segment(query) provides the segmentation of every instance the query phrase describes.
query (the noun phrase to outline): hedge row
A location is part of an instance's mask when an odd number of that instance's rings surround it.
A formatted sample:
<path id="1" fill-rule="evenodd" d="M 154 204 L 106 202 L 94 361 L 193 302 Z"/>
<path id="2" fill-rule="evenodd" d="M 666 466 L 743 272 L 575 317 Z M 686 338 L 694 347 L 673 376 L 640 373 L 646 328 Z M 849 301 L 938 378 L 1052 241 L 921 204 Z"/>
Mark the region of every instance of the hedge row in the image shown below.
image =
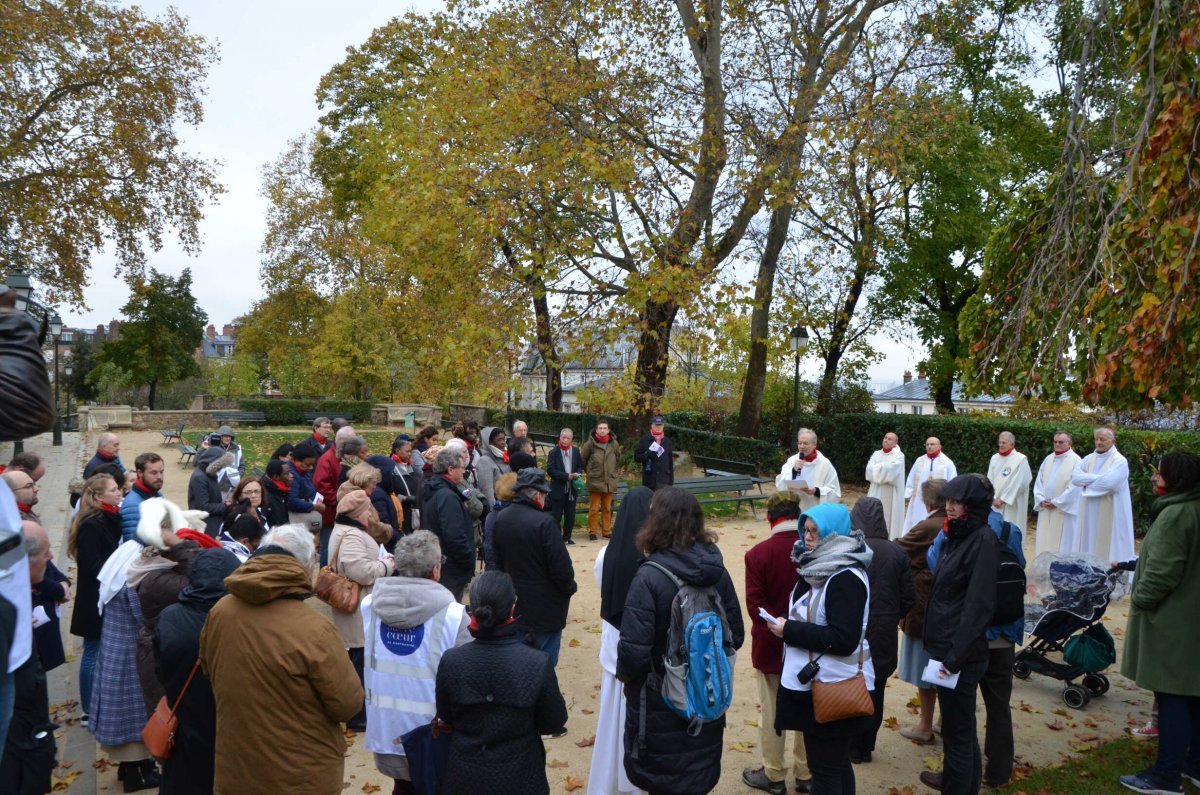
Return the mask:
<path id="1" fill-rule="evenodd" d="M 373 401 L 351 400 L 260 399 L 243 399 L 239 405 L 241 411 L 260 411 L 264 413 L 268 425 L 292 425 L 304 423 L 304 415 L 309 412 L 351 414 L 353 420 L 359 422 L 370 422 L 373 405 Z"/>
<path id="2" fill-rule="evenodd" d="M 960 473 L 975 472 L 985 473 L 990 459 L 996 450 L 999 433 L 1006 430 L 1017 436 L 1017 448 L 1028 456 L 1035 475 L 1042 459 L 1051 452 L 1054 432 L 1062 429 L 1073 435 L 1076 452 L 1083 456 L 1092 450 L 1092 426 L 1075 423 L 1057 424 L 1044 421 L 972 416 L 864 413 L 823 416 L 801 415 L 800 424 L 817 432 L 822 452 L 836 465 L 842 482 L 864 484 L 865 465 L 887 431 L 896 432 L 909 464 L 924 451 L 924 439 L 934 435 L 941 440 L 945 453 L 953 459 Z M 1117 429 L 1117 446 L 1130 462 L 1132 495 L 1136 527 L 1141 531 L 1149 527 L 1153 490 L 1149 480 L 1152 466 L 1168 451 L 1186 451 L 1200 454 L 1200 432 Z M 711 423 L 711 417 L 701 412 L 674 412 L 667 418 L 669 433 L 679 451 L 755 463 L 764 475 L 775 471 L 792 451 L 763 440 L 719 435 L 706 430 L 681 427 L 675 423 L 691 420 L 702 426 Z M 555 433 L 562 427 L 572 427 L 579 437 L 593 429 L 600 418 L 609 422 L 622 440 L 630 438 L 628 417 L 520 410 L 514 416 L 527 422 L 532 432 Z M 502 411 L 495 421 L 503 422 Z"/>

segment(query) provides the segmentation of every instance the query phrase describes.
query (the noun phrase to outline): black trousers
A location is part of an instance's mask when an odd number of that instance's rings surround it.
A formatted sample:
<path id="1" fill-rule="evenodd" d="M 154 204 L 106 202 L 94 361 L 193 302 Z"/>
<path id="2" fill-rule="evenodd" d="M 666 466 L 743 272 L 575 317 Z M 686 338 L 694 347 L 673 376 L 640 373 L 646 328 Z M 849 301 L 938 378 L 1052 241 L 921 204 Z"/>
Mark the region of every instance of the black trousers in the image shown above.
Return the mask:
<path id="1" fill-rule="evenodd" d="M 855 795 L 855 777 L 850 758 L 850 745 L 852 738 L 848 735 L 827 738 L 814 736 L 812 732 L 804 732 L 804 740 L 809 769 L 812 776 L 810 791 L 813 795 Z"/>
<path id="2" fill-rule="evenodd" d="M 851 738 L 850 750 L 860 753 L 870 753 L 875 750 L 877 735 L 884 717 L 884 698 L 887 679 L 893 672 L 888 672 L 885 676 L 881 676 L 877 673 L 875 679 L 875 687 L 872 691 L 872 699 L 875 710 L 870 729 Z"/>
<path id="3" fill-rule="evenodd" d="M 990 648 L 988 665 L 979 683 L 979 691 L 984 703 L 986 712 L 986 727 L 983 753 L 987 760 L 982 779 L 990 786 L 1003 786 L 1010 781 L 1014 760 L 1014 740 L 1010 701 L 1013 682 L 1014 647 L 1010 645 L 1003 648 Z"/>
<path id="4" fill-rule="evenodd" d="M 348 654 L 358 676 L 360 683 L 365 689 L 364 668 L 365 659 L 363 647 L 357 647 L 348 649 Z M 365 699 L 359 712 L 348 721 L 348 724 L 365 723 L 366 719 L 365 704 Z"/>
<path id="5" fill-rule="evenodd" d="M 550 502 L 550 512 L 556 523 L 561 529 L 564 542 L 570 539 L 574 528 L 576 512 L 576 501 L 564 495 L 553 495 Z M 572 487 L 568 484 L 567 488 Z"/>
<path id="6" fill-rule="evenodd" d="M 942 791 L 944 795 L 977 795 L 980 791 L 982 779 L 982 756 L 977 736 L 977 728 L 975 711 L 977 686 L 987 666 L 986 660 L 965 667 L 960 673 L 960 680 L 955 690 L 937 686 L 937 698 L 942 717 L 942 734 L 944 753 Z"/>

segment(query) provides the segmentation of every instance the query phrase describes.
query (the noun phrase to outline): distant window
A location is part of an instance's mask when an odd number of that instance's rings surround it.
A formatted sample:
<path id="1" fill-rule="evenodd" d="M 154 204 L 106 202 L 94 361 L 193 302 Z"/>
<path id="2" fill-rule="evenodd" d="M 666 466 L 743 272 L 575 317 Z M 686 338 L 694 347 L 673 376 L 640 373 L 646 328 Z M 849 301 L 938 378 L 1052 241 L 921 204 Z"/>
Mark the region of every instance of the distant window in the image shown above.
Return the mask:
<path id="1" fill-rule="evenodd" d="M 892 412 L 893 413 L 899 413 L 899 405 L 897 404 L 891 404 Z"/>
<path id="2" fill-rule="evenodd" d="M 923 414 L 923 406 L 913 404 L 912 409 L 912 413 L 918 415 Z"/>
<path id="3" fill-rule="evenodd" d="M 64 343 L 68 343 L 72 342 L 73 338 L 73 332 L 64 330 L 61 335 L 61 341 Z"/>

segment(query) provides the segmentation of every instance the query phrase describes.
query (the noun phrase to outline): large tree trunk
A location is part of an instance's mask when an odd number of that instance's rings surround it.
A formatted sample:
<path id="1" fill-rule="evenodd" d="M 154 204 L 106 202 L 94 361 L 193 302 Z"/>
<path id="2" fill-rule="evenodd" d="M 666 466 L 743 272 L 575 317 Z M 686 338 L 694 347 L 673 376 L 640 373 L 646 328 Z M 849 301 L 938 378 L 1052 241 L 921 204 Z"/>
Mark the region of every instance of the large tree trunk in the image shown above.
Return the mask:
<path id="1" fill-rule="evenodd" d="M 148 402 L 148 406 L 150 410 L 155 410 L 157 379 L 149 381 Z"/>
<path id="2" fill-rule="evenodd" d="M 754 304 L 751 317 L 751 342 L 736 434 L 746 437 L 757 437 L 761 419 L 762 402 L 765 385 L 767 365 L 770 311 L 779 256 L 786 239 L 794 210 L 794 204 L 786 203 L 772 211 L 767 238 L 761 257 L 755 284 Z"/>
<path id="3" fill-rule="evenodd" d="M 847 349 L 850 326 L 869 270 L 874 266 L 874 223 L 872 218 L 864 213 L 860 218 L 859 242 L 854 251 L 855 265 L 854 275 L 844 302 L 835 319 L 830 335 L 830 341 L 824 360 L 824 370 L 818 389 L 816 401 L 816 414 L 825 415 L 831 412 L 839 364 Z"/>
<path id="4" fill-rule="evenodd" d="M 541 280 L 531 277 L 526 280 L 532 294 L 535 314 L 536 344 L 546 369 L 546 406 L 549 411 L 562 411 L 562 381 L 561 374 L 562 364 L 554 342 L 545 285 Z"/>
<path id="5" fill-rule="evenodd" d="M 649 428 L 651 418 L 658 410 L 666 385 L 669 360 L 669 345 L 671 331 L 679 305 L 673 301 L 659 302 L 650 300 L 646 302 L 641 319 L 641 332 L 638 344 L 638 357 L 634 377 L 636 391 L 635 402 L 631 416 L 631 426 L 638 435 L 644 434 Z"/>

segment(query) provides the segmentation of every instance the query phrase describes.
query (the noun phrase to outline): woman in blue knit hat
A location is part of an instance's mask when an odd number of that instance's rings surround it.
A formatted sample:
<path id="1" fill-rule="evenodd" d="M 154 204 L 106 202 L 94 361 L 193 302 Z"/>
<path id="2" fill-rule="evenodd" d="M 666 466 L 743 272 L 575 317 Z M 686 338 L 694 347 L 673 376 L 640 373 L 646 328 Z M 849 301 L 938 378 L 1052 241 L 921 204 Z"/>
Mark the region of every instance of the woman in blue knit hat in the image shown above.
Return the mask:
<path id="1" fill-rule="evenodd" d="M 798 566 L 799 580 L 791 598 L 788 616 L 770 625 L 770 630 L 785 643 L 784 665 L 777 699 L 776 729 L 802 731 L 812 778 L 811 793 L 837 795 L 854 792 L 854 775 L 850 758 L 851 739 L 871 726 L 870 715 L 819 723 L 814 713 L 812 682 L 833 683 L 851 679 L 861 670 L 868 691 L 874 687 L 874 672 L 865 635 L 868 615 L 869 587 L 866 571 L 873 555 L 859 531 L 851 532 L 849 510 L 842 504 L 821 504 L 808 509 L 799 519 L 804 535 L 793 547 L 792 559 Z M 820 666 L 813 676 L 809 664 L 815 661 Z"/>

